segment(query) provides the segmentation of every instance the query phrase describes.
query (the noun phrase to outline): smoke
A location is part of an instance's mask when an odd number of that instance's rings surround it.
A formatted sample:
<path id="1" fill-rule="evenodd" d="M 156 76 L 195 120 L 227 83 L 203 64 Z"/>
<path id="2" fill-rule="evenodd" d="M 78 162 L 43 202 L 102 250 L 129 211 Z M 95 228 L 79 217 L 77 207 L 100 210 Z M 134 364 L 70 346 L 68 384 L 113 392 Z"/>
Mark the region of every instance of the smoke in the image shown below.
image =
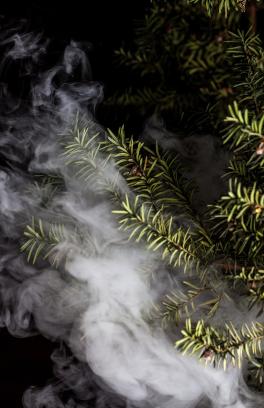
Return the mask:
<path id="1" fill-rule="evenodd" d="M 145 140 L 153 142 L 157 142 L 166 150 L 172 151 L 181 156 L 182 163 L 186 166 L 185 176 L 195 181 L 198 188 L 195 197 L 195 205 L 199 208 L 203 208 L 206 204 L 211 203 L 217 199 L 225 192 L 226 184 L 222 176 L 227 165 L 229 157 L 228 152 L 223 149 L 218 138 L 210 134 L 196 135 L 198 134 L 184 135 L 180 134 L 178 135 L 166 129 L 165 125 L 160 117 L 154 115 L 146 122 L 143 134 Z"/>
<path id="2" fill-rule="evenodd" d="M 92 135 L 99 131 L 101 139 L 105 137 L 105 131 L 96 121 L 94 114 L 96 106 L 103 98 L 103 86 L 92 81 L 90 65 L 82 45 L 72 41 L 55 67 L 50 67 L 43 71 L 36 66 L 40 57 L 47 53 L 48 42 L 40 36 L 16 33 L 3 41 L 3 46 L 9 46 L 4 62 L 13 63 L 19 60 L 22 73 L 30 73 L 32 80 L 29 102 L 15 104 L 11 114 L 3 109 L 1 114 L 2 132 L 0 141 L 4 157 L 9 165 L 0 171 L 0 219 L 1 223 L 0 292 L 1 310 L 0 327 L 7 327 L 11 334 L 22 337 L 38 333 L 62 345 L 52 355 L 56 381 L 41 389 L 32 387 L 24 393 L 23 403 L 26 408 L 44 407 L 55 408 L 81 408 L 93 405 L 104 408 L 116 406 L 178 408 L 203 407 L 228 408 L 255 407 L 264 403 L 250 395 L 243 383 L 241 371 L 229 368 L 226 372 L 212 367 L 205 368 L 193 358 L 183 356 L 173 346 L 171 341 L 159 326 L 149 322 L 145 317 L 168 284 L 168 271 L 146 250 L 126 241 L 126 236 L 118 230 L 115 218 L 111 215 L 112 205 L 107 195 L 97 191 L 95 180 L 85 183 L 79 181 L 68 169 L 62 156 L 62 135 L 67 135 L 73 126 L 78 113 L 81 126 L 87 126 Z M 65 221 L 64 241 L 57 247 L 58 256 L 67 260 L 56 269 L 43 260 L 34 266 L 28 263 L 19 249 L 26 224 L 30 223 L 32 216 L 54 224 Z M 50 200 L 45 201 L 42 192 L 32 189 L 35 174 L 59 174 L 63 185 Z M 142 271 L 144 265 L 149 265 L 159 278 L 152 281 Z M 13 100 L 6 86 L 1 103 L 11 107 Z M 109 177 L 116 177 L 116 171 L 110 162 L 106 170 Z M 127 189 L 125 181 L 120 178 L 119 186 L 122 192 Z M 203 170 L 197 157 L 199 172 Z"/>

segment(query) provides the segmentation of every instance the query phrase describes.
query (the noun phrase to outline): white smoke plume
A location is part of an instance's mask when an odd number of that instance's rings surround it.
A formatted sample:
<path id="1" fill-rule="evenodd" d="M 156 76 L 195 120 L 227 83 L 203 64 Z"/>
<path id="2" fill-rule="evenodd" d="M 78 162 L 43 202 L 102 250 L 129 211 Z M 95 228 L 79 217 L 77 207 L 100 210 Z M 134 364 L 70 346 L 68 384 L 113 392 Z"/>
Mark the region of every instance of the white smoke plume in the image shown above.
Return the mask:
<path id="1" fill-rule="evenodd" d="M 92 82 L 90 65 L 81 44 L 72 42 L 66 49 L 60 63 L 44 72 L 36 71 L 35 65 L 39 57 L 47 52 L 48 43 L 39 36 L 16 33 L 1 45 L 9 47 L 6 56 L 8 63 L 27 60 L 25 69 L 28 75 L 28 66 L 32 69 L 31 101 L 22 107 L 20 102 L 12 112 L 3 110 L 1 114 L 2 130 L 0 141 L 3 154 L 8 165 L 0 171 L 0 224 L 1 232 L 0 251 L 0 300 L 1 304 L 0 325 L 8 328 L 11 334 L 22 337 L 38 333 L 62 344 L 52 356 L 56 381 L 43 389 L 32 388 L 26 391 L 22 402 L 26 408 L 44 407 L 55 408 L 114 407 L 118 406 L 176 408 L 207 407 L 224 408 L 244 408 L 263 406 L 263 399 L 253 397 L 244 385 L 240 370 L 230 369 L 225 372 L 211 367 L 204 367 L 194 359 L 181 355 L 173 346 L 172 342 L 160 328 L 149 324 L 144 317 L 167 284 L 165 267 L 159 264 L 157 260 L 142 248 L 126 242 L 126 237 L 118 230 L 116 221 L 111 212 L 111 205 L 106 196 L 98 196 L 93 184 L 85 186 L 74 178 L 67 170 L 61 157 L 61 135 L 67 132 L 74 122 L 78 111 L 84 124 L 99 131 L 103 138 L 105 131 L 96 121 L 93 115 L 96 105 L 103 99 L 103 90 L 100 84 Z M 66 229 L 66 239 L 61 251 L 69 254 L 65 267 L 60 267 L 56 270 L 43 262 L 39 262 L 36 267 L 29 264 L 19 249 L 25 225 L 34 216 L 55 223 L 63 217 L 72 219 L 90 238 L 89 242 L 80 240 L 76 243 L 72 238 L 73 229 Z M 65 190 L 46 207 L 41 206 L 41 198 L 29 189 L 32 182 L 32 174 L 41 173 L 57 173 L 64 178 Z M 150 283 L 141 269 L 145 263 L 151 264 L 163 282 Z M 10 98 L 7 91 L 2 94 L 2 105 L 11 106 Z M 120 180 L 120 188 L 126 188 L 125 182 Z M 34 60 L 30 65 L 28 59 Z"/>

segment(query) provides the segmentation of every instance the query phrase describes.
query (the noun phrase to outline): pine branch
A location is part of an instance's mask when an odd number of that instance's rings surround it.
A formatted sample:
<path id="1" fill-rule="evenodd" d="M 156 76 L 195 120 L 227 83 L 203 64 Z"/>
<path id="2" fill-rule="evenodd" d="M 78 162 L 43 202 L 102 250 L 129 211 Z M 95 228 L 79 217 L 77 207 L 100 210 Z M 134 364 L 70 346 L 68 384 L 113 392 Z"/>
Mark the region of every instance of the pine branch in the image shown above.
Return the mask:
<path id="1" fill-rule="evenodd" d="M 234 102 L 234 104 L 228 106 L 229 112 L 229 117 L 228 115 L 224 121 L 230 125 L 225 129 L 224 139 L 224 143 L 230 142 L 230 148 L 236 152 L 246 148 L 246 151 L 255 151 L 259 143 L 263 138 L 263 133 L 264 115 L 258 120 L 254 117 L 250 119 L 248 108 L 243 111 L 240 110 L 237 102 Z"/>
<path id="2" fill-rule="evenodd" d="M 153 207 L 141 202 L 139 196 L 136 197 L 133 203 L 131 203 L 127 195 L 126 198 L 121 205 L 122 210 L 113 210 L 114 213 L 119 215 L 121 228 L 126 231 L 129 230 L 131 231 L 129 239 L 133 238 L 138 242 L 144 238 L 148 245 L 147 247 L 153 251 L 162 250 L 162 259 L 168 259 L 169 264 L 173 265 L 174 267 L 183 265 L 184 269 L 194 264 L 198 267 L 200 262 L 198 257 L 195 251 L 197 246 L 193 241 L 192 236 L 188 230 L 186 231 L 180 228 L 175 231 L 174 232 L 173 217 L 165 217 L 162 213 L 162 209 L 156 212 Z"/>
<path id="3" fill-rule="evenodd" d="M 206 9 L 207 12 L 210 16 L 215 12 L 222 14 L 222 13 L 227 17 L 229 13 L 233 10 L 243 12 L 243 14 L 246 10 L 246 8 L 247 0 L 187 0 L 192 4 L 199 4 Z"/>
<path id="4" fill-rule="evenodd" d="M 263 192 L 257 189 L 255 184 L 251 188 L 242 187 L 241 183 L 236 180 L 230 180 L 229 185 L 229 192 L 227 196 L 222 197 L 218 204 L 213 207 L 212 216 L 216 222 L 213 228 L 222 240 L 228 238 L 227 246 L 231 244 L 235 254 L 240 257 L 244 252 L 249 261 L 261 254 L 264 248 L 263 232 L 264 218 L 264 197 Z"/>
<path id="5" fill-rule="evenodd" d="M 168 294 L 162 299 L 158 308 L 158 313 L 161 317 L 164 324 L 173 323 L 177 325 L 185 318 L 190 318 L 195 313 L 199 312 L 206 313 L 208 318 L 214 316 L 218 308 L 223 297 L 225 297 L 225 292 L 220 290 L 210 285 L 206 285 L 198 286 L 190 282 L 184 281 L 182 289 L 175 289 Z"/>
<path id="6" fill-rule="evenodd" d="M 66 242 L 66 238 L 65 233 L 64 226 L 60 224 L 52 224 L 48 226 L 48 232 L 47 229 L 47 225 L 44 226 L 43 222 L 40 219 L 36 222 L 34 218 L 32 218 L 32 224 L 27 226 L 24 232 L 25 241 L 21 247 L 21 251 L 26 252 L 28 262 L 32 262 L 34 265 L 37 260 L 41 256 L 44 260 L 49 259 L 52 265 L 58 266 L 62 257 L 66 256 L 65 252 L 63 256 L 59 248 L 62 244 Z"/>
<path id="7" fill-rule="evenodd" d="M 252 360 L 250 361 L 249 368 L 249 372 L 251 377 L 253 377 L 253 384 L 259 391 L 263 387 L 264 381 L 264 355 L 262 354 L 258 356 L 257 356 Z"/>
<path id="8" fill-rule="evenodd" d="M 29 194 L 36 196 L 39 201 L 41 206 L 47 208 L 55 197 L 65 189 L 64 181 L 62 176 L 50 174 L 38 174 L 34 176 L 35 182 L 30 186 L 29 190 Z"/>
<path id="9" fill-rule="evenodd" d="M 184 354 L 188 352 L 192 354 L 202 352 L 201 357 L 205 359 L 206 363 L 221 365 L 226 368 L 229 362 L 240 367 L 245 357 L 252 362 L 255 356 L 262 353 L 262 344 L 264 340 L 264 325 L 257 322 L 250 325 L 244 324 L 238 331 L 231 322 L 225 324 L 225 329 L 221 331 L 221 332 L 211 326 L 206 326 L 203 320 L 199 320 L 194 326 L 189 318 L 188 320 L 187 318 L 185 327 L 181 332 L 183 337 L 175 343 L 176 345 Z"/>
<path id="10" fill-rule="evenodd" d="M 70 139 L 67 143 L 64 144 L 64 152 L 62 156 L 66 159 L 66 165 L 75 169 L 74 175 L 78 178 L 89 184 L 90 188 L 92 185 L 100 193 L 110 192 L 115 199 L 118 199 L 120 193 L 118 187 L 118 173 L 114 171 L 113 166 L 109 163 L 110 159 L 109 155 L 106 156 L 102 151 L 103 141 L 98 140 L 99 136 L 99 132 L 91 136 L 88 127 L 80 129 L 76 128 L 72 135 L 73 140 Z"/>
<path id="11" fill-rule="evenodd" d="M 141 141 L 136 141 L 132 138 L 127 139 L 125 134 L 124 127 L 121 127 L 116 135 L 108 129 L 109 134 L 105 143 L 105 148 L 107 152 L 114 161 L 119 170 L 125 179 L 129 187 L 133 189 L 135 193 L 138 193 L 145 203 L 151 204 L 156 208 L 158 208 L 157 200 L 162 192 L 162 186 L 157 175 L 155 167 L 157 162 L 156 159 L 152 160 L 144 154 L 144 145 Z"/>
<path id="12" fill-rule="evenodd" d="M 140 76 L 143 77 L 150 74 L 158 72 L 161 70 L 160 61 L 154 58 L 150 59 L 149 55 L 146 51 L 146 49 L 143 50 L 140 48 L 133 53 L 129 50 L 127 51 L 123 48 L 119 48 L 121 49 L 115 51 L 115 55 L 118 63 L 122 65 L 127 66 L 133 70 L 139 71 Z"/>
<path id="13" fill-rule="evenodd" d="M 208 232 L 204 226 L 200 217 L 193 207 L 191 196 L 193 191 L 193 187 L 188 180 L 183 177 L 182 170 L 177 156 L 172 157 L 170 154 L 161 152 L 159 146 L 156 144 L 155 150 L 149 148 L 143 143 L 138 141 L 134 141 L 133 137 L 126 138 L 124 128 L 121 128 L 116 136 L 110 130 L 105 146 L 106 150 L 119 168 L 128 185 L 140 198 L 141 202 L 147 205 L 151 205 L 155 211 L 159 211 L 163 214 L 171 214 L 178 215 L 179 219 L 185 219 L 184 222 L 192 226 L 196 233 L 197 246 L 203 245 L 205 251 L 212 248 L 213 244 Z"/>
<path id="14" fill-rule="evenodd" d="M 168 89 L 157 84 L 149 86 L 144 85 L 138 89 L 134 89 L 130 87 L 120 92 L 114 94 L 106 100 L 106 104 L 111 106 L 130 107 L 136 107 L 139 109 L 145 109 L 146 106 L 156 112 L 164 112 L 173 111 L 178 112 L 179 116 L 188 107 L 192 107 L 197 106 L 197 100 L 194 95 L 189 92 L 181 92 L 176 89 Z"/>
<path id="15" fill-rule="evenodd" d="M 258 120 L 254 116 L 250 115 L 247 109 L 243 111 L 239 109 L 237 102 L 234 102 L 233 106 L 229 106 L 229 115 L 225 120 L 228 125 L 225 130 L 224 135 L 224 141 L 234 153 L 234 158 L 231 160 L 227 174 L 232 177 L 238 176 L 244 184 L 249 186 L 255 183 L 261 190 L 262 188 L 264 180 L 264 138 L 263 133 L 264 115 L 261 115 Z"/>
<path id="16" fill-rule="evenodd" d="M 232 38 L 226 42 L 228 46 L 227 51 L 229 58 L 232 62 L 233 82 L 235 90 L 239 96 L 239 101 L 240 103 L 252 108 L 258 116 L 262 112 L 264 103 L 262 89 L 264 82 L 264 63 L 263 65 L 264 57 L 262 43 L 258 35 L 255 34 L 251 28 L 245 33 L 239 30 L 237 34 L 231 32 Z"/>
<path id="17" fill-rule="evenodd" d="M 264 270 L 262 266 L 244 266 L 233 270 L 230 276 L 235 282 L 240 282 L 244 283 L 248 293 L 249 297 L 249 304 L 248 302 L 249 310 L 256 306 L 258 308 L 258 312 L 257 316 L 262 315 L 264 311 Z M 261 264 L 263 265 L 263 260 Z"/>
<path id="18" fill-rule="evenodd" d="M 181 213 L 194 218 L 198 223 L 198 216 L 193 209 L 191 198 L 193 187 L 189 181 L 183 177 L 181 167 L 177 156 L 172 157 L 170 154 L 161 152 L 157 143 L 155 150 L 149 149 L 144 143 L 137 140 L 135 141 L 133 137 L 127 138 L 125 134 L 124 127 L 119 129 L 117 136 L 110 131 L 105 146 L 107 151 L 115 162 L 128 184 L 146 203 L 150 203 L 156 208 L 162 208 L 168 210 L 171 206 L 180 209 Z"/>
<path id="19" fill-rule="evenodd" d="M 76 252 L 88 254 L 94 254 L 97 250 L 87 230 L 83 230 L 81 226 L 70 222 L 67 226 L 60 223 L 50 223 L 40 219 L 36 220 L 33 216 L 31 225 L 27 225 L 24 232 L 25 239 L 21 247 L 21 251 L 27 253 L 27 261 L 35 264 L 38 259 L 48 260 L 55 268 L 59 267 L 62 261 L 66 261 L 71 254 Z"/>

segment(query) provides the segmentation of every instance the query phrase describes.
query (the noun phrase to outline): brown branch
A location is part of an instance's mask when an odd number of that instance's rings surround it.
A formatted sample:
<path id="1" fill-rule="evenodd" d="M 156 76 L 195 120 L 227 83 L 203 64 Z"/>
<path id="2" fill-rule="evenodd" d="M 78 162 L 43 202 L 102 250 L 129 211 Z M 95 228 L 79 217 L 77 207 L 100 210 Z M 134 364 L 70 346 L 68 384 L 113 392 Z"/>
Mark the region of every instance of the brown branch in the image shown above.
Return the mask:
<path id="1" fill-rule="evenodd" d="M 247 11 L 251 25 L 252 25 L 252 29 L 255 34 L 257 30 L 257 7 L 256 2 L 255 0 L 251 0 L 248 5 L 247 7 Z"/>
<path id="2" fill-rule="evenodd" d="M 223 260 L 220 260 L 213 263 L 212 266 L 215 266 L 225 270 L 225 272 L 231 271 L 235 271 L 237 270 L 241 271 L 242 270 L 242 266 L 241 265 L 229 263 L 223 262 Z"/>

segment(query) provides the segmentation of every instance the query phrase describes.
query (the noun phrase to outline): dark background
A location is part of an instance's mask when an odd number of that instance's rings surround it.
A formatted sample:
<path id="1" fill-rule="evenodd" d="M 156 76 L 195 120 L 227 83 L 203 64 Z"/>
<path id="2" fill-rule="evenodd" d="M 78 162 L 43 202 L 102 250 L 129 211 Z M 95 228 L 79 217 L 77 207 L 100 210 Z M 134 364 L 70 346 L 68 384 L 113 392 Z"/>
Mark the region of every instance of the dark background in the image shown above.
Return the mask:
<path id="1" fill-rule="evenodd" d="M 51 40 L 53 50 L 49 53 L 49 57 L 54 59 L 53 63 L 57 63 L 56 57 L 59 58 L 66 45 L 72 40 L 90 43 L 89 60 L 91 64 L 93 73 L 93 79 L 103 83 L 106 96 L 119 86 L 120 81 L 122 81 L 122 71 L 117 69 L 113 56 L 113 51 L 123 45 L 129 46 L 133 39 L 133 29 L 137 20 L 142 19 L 144 12 L 151 3 L 151 0 L 142 0 L 138 1 L 126 0 L 105 1 L 101 0 L 72 0 L 63 2 L 56 0 L 47 0 L 43 1 L 37 0 L 25 1 L 17 2 L 5 0 L 5 2 L 0 4 L 0 16 L 4 16 L 4 20 L 9 22 L 12 27 L 24 18 L 26 22 L 23 26 L 24 31 L 30 32 L 43 33 L 43 37 Z"/>
<path id="2" fill-rule="evenodd" d="M 16 26 L 21 20 L 25 20 L 24 25 L 27 31 L 40 32 L 52 40 L 55 57 L 60 54 L 70 40 L 91 42 L 92 48 L 89 57 L 92 67 L 94 80 L 98 80 L 103 83 L 106 95 L 118 86 L 122 78 L 113 61 L 113 50 L 124 44 L 130 44 L 132 40 L 134 21 L 143 17 L 145 8 L 150 2 L 146 0 L 135 1 L 131 0 L 106 1 L 74 0 L 60 2 L 56 0 L 37 0 L 16 2 L 8 0 L 3 0 L 0 6 L 0 12 L 2 27 L 6 24 Z M 55 345 L 40 336 L 21 339 L 14 338 L 4 329 L 0 329 L 0 408 L 22 408 L 22 397 L 24 390 L 33 385 L 40 386 L 47 384 L 52 378 L 52 366 L 49 357 Z M 13 87 L 19 95 L 19 83 L 13 83 Z M 12 84 L 12 71 L 9 80 Z M 1 61 L 4 55 L 0 55 Z"/>

